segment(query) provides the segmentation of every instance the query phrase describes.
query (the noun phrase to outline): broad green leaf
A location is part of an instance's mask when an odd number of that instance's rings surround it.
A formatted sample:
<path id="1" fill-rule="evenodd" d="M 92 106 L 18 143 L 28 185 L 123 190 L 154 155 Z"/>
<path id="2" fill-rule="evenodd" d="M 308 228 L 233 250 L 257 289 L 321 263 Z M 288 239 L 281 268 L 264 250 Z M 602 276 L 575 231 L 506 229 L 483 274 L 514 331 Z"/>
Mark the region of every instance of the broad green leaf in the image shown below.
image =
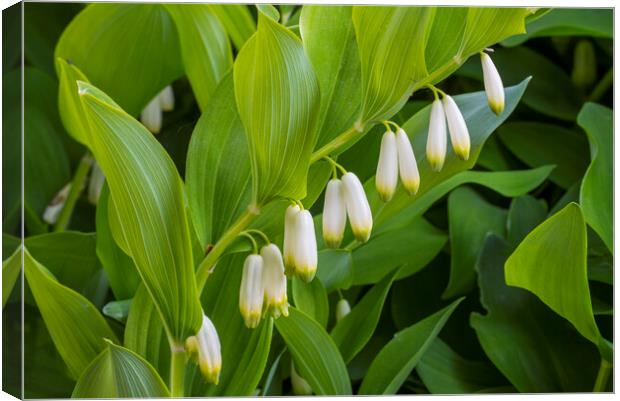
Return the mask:
<path id="1" fill-rule="evenodd" d="M 203 247 L 214 244 L 228 228 L 246 209 L 251 202 L 250 167 L 249 155 L 245 131 L 236 111 L 232 74 L 228 74 L 218 87 L 209 105 L 205 110 L 194 129 L 187 154 L 186 185 L 189 205 L 194 227 Z"/>
<path id="2" fill-rule="evenodd" d="M 596 347 L 582 337 L 568 322 L 557 315 L 531 293 L 520 288 L 507 286 L 504 277 L 504 264 L 511 252 L 505 241 L 494 235 L 490 235 L 485 242 L 476 267 L 481 291 L 481 303 L 489 313 L 483 316 L 477 313 L 471 315 L 470 323 L 476 333 L 485 352 L 494 364 L 520 392 L 530 392 L 591 391 L 598 366 L 599 358 Z"/>
<path id="3" fill-rule="evenodd" d="M 609 250 L 613 253 L 613 177 L 611 173 L 613 164 L 613 124 L 612 111 L 605 107 L 592 103 L 586 103 L 578 116 L 578 124 L 587 132 L 590 145 L 591 162 L 583 179 L 580 191 L 580 201 L 586 221 L 599 235 Z"/>
<path id="4" fill-rule="evenodd" d="M 289 317 L 282 317 L 276 320 L 275 324 L 280 334 L 284 340 L 293 357 L 296 369 L 299 373 L 310 385 L 317 395 L 350 395 L 352 391 L 350 382 L 345 364 L 334 342 L 321 326 L 305 314 L 295 308 L 289 307 Z"/>
<path id="5" fill-rule="evenodd" d="M 81 104 L 79 100 L 77 81 L 89 82 L 86 76 L 73 63 L 59 57 L 56 60 L 56 67 L 59 80 L 58 106 L 62 122 L 67 132 L 77 141 L 87 146 L 88 137 L 87 133 L 88 127 Z"/>
<path id="6" fill-rule="evenodd" d="M 348 289 L 352 283 L 353 273 L 353 264 L 351 252 L 344 250 L 323 249 L 318 254 L 318 262 L 317 275 L 328 292 L 330 292 L 335 289 Z"/>
<path id="7" fill-rule="evenodd" d="M 75 17 L 65 30 L 57 43 L 55 56 L 72 62 L 89 78 L 92 83 L 103 90 L 131 115 L 137 115 L 147 103 L 167 85 L 183 74 L 183 65 L 179 48 L 179 40 L 173 21 L 162 4 L 120 4 L 96 3 L 89 5 Z"/>
<path id="8" fill-rule="evenodd" d="M 508 259 L 505 266 L 506 284 L 530 290 L 554 311 L 571 322 L 582 335 L 595 344 L 599 344 L 602 339 L 593 316 L 586 266 L 586 225 L 580 208 L 576 203 L 573 202 L 541 224 L 528 235 Z"/>
<path id="9" fill-rule="evenodd" d="M 516 122 L 506 124 L 499 128 L 498 135 L 507 148 L 529 167 L 539 167 L 545 165 L 555 165 L 556 167 L 549 176 L 549 180 L 564 188 L 568 188 L 582 177 L 587 167 L 586 138 L 582 133 L 562 128 L 556 125 L 532 122 Z"/>
<path id="10" fill-rule="evenodd" d="M 359 118 L 360 126 L 390 117 L 400 109 L 410 96 L 415 82 L 427 75 L 424 55 L 429 32 L 436 8 L 428 7 L 393 7 L 353 6 L 352 17 L 357 39 L 361 66 L 361 114 Z"/>
<path id="11" fill-rule="evenodd" d="M 252 36 L 256 29 L 256 24 L 247 5 L 243 4 L 209 4 L 210 9 L 218 18 L 228 34 L 237 50 L 240 50 L 248 39 Z"/>
<path id="12" fill-rule="evenodd" d="M 72 394 L 72 398 L 134 398 L 157 397 L 169 397 L 169 392 L 166 386 L 153 367 L 140 356 L 126 348 L 108 342 L 107 346 L 92 362 L 80 377 Z"/>
<path id="13" fill-rule="evenodd" d="M 321 103 L 317 126 L 318 134 L 316 148 L 321 147 L 352 126 L 359 114 L 361 95 L 361 78 L 360 63 L 351 14 L 353 8 L 349 6 L 321 6 L 303 5 L 299 23 L 304 47 L 317 75 L 321 96 Z"/>
<path id="14" fill-rule="evenodd" d="M 467 187 L 461 187 L 453 191 L 448 198 L 448 211 L 451 257 L 449 282 L 442 296 L 445 299 L 464 295 L 475 287 L 476 276 L 474 267 L 480 249 L 488 232 L 504 237 L 507 213 L 504 209 L 498 207 L 488 202 L 475 191 Z"/>
<path id="15" fill-rule="evenodd" d="M 500 142 L 496 136 L 492 136 L 487 139 L 477 161 L 477 165 L 492 171 L 501 171 L 510 170 L 512 166 L 509 153 L 500 143 Z"/>
<path id="16" fill-rule="evenodd" d="M 232 65 L 232 51 L 223 26 L 210 5 L 204 4 L 166 4 L 164 6 L 174 20 L 179 36 L 181 51 L 186 72 L 196 98 L 201 110 L 204 111 L 218 84 Z"/>
<path id="17" fill-rule="evenodd" d="M 184 204 L 182 182 L 171 159 L 150 132 L 125 112 L 102 92 L 90 84 L 80 82 L 80 98 L 88 123 L 88 143 L 105 176 L 110 189 L 110 199 L 114 200 L 116 214 L 132 259 L 164 322 L 170 341 L 183 342 L 187 336 L 195 334 L 199 329 L 202 317 L 195 280 L 189 230 Z"/>
<path id="18" fill-rule="evenodd" d="M 315 143 L 315 128 L 319 110 L 319 86 L 311 64 L 306 56 L 301 42 L 292 32 L 259 10 L 258 30 L 245 44 L 234 63 L 234 82 L 237 107 L 248 137 L 253 180 L 253 201 L 259 205 L 277 196 L 300 199 L 305 197 L 310 156 Z"/>
<path id="19" fill-rule="evenodd" d="M 439 253 L 446 243 L 447 235 L 423 218 L 416 218 L 406 225 L 372 235 L 369 241 L 354 249 L 352 253 L 353 259 L 353 285 L 376 283 L 392 271 L 402 266 L 397 278 L 402 278 L 410 275 L 423 268 Z"/>
<path id="20" fill-rule="evenodd" d="M 104 338 L 117 342 L 116 337 L 98 310 L 85 298 L 73 290 L 59 283 L 46 268 L 37 262 L 30 254 L 26 248 L 24 254 L 24 262 L 25 276 L 47 328 L 54 342 L 56 348 L 67 365 L 73 378 L 79 377 L 89 364 L 105 347 Z"/>
<path id="21" fill-rule="evenodd" d="M 16 283 L 21 271 L 22 257 L 22 248 L 19 246 L 9 258 L 3 261 L 2 266 L 2 307 L 4 307 L 8 298 L 12 291 L 15 284 Z"/>
<path id="22" fill-rule="evenodd" d="M 506 222 L 507 234 L 506 238 L 508 243 L 513 249 L 517 247 L 521 241 L 525 238 L 530 231 L 544 221 L 547 215 L 547 211 L 544 204 L 532 196 L 528 195 L 524 195 L 519 197 L 514 198 L 511 202 Z"/>
<path id="23" fill-rule="evenodd" d="M 503 41 L 502 44 L 506 46 L 516 46 L 532 38 L 552 36 L 588 36 L 606 38 L 613 38 L 613 12 L 611 9 L 565 8 L 557 8 L 551 10 L 539 18 L 527 24 L 527 33 L 513 36 Z"/>
<path id="24" fill-rule="evenodd" d="M 352 309 L 350 313 L 337 323 L 331 333 L 332 338 L 339 349 L 345 363 L 349 363 L 371 338 L 379 321 L 384 304 L 392 284 L 399 271 L 394 271 L 374 286 L 364 296 Z"/>
<path id="25" fill-rule="evenodd" d="M 324 328 L 327 326 L 329 314 L 329 307 L 326 290 L 318 277 L 315 277 L 309 284 L 297 278 L 291 280 L 293 298 L 296 308 L 305 313 L 312 318 Z"/>
<path id="26" fill-rule="evenodd" d="M 396 394 L 398 390 L 422 357 L 425 352 L 437 336 L 454 310 L 464 298 L 455 301 L 448 306 L 430 316 L 395 334 L 393 339 L 385 346 L 381 350 L 373 361 L 366 375 L 363 380 L 359 390 L 360 395 Z"/>
<path id="27" fill-rule="evenodd" d="M 417 365 L 416 370 L 425 385 L 432 394 L 463 394 L 474 393 L 489 387 L 497 387 L 505 384 L 506 380 L 501 374 L 491 363 L 480 361 L 472 361 L 464 358 L 456 352 L 440 338 L 436 338 L 427 350 Z"/>

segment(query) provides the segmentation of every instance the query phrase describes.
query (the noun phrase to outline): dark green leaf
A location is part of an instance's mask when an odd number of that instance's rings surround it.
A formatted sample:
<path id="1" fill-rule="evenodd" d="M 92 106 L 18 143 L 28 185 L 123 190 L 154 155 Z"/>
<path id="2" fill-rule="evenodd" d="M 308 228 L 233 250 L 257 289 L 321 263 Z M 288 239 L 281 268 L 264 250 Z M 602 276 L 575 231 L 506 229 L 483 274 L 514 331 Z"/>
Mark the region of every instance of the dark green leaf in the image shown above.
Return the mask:
<path id="1" fill-rule="evenodd" d="M 532 196 L 528 195 L 523 195 L 512 200 L 508 213 L 506 224 L 507 232 L 507 239 L 508 243 L 512 248 L 516 248 L 519 244 L 529 233 L 533 229 L 545 220 L 547 213 L 546 207 L 543 203 Z"/>
<path id="2" fill-rule="evenodd" d="M 305 283 L 302 279 L 295 278 L 291 281 L 292 287 L 292 292 L 295 305 L 299 310 L 305 313 L 316 321 L 324 328 L 326 327 L 329 315 L 329 306 L 326 291 L 318 276 L 309 283 Z"/>
<path id="3" fill-rule="evenodd" d="M 2 266 L 2 308 L 4 308 L 5 304 L 10 295 L 17 280 L 20 275 L 21 270 L 22 254 L 22 248 L 19 246 L 9 258 L 3 261 Z"/>
<path id="4" fill-rule="evenodd" d="M 353 276 L 353 264 L 351 252 L 344 250 L 336 250 L 326 249 L 318 252 L 318 261 L 317 276 L 321 281 L 328 292 L 330 292 L 335 289 L 346 289 L 351 285 Z"/>

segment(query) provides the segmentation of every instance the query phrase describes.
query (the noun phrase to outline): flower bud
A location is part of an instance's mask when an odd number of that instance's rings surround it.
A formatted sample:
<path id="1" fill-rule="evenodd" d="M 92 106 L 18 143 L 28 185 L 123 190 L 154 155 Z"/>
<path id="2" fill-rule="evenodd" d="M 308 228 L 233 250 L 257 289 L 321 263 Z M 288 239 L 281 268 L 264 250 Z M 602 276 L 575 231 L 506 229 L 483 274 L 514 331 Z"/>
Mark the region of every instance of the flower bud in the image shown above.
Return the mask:
<path id="1" fill-rule="evenodd" d="M 357 240 L 361 242 L 365 242 L 369 239 L 372 228 L 372 214 L 362 184 L 354 173 L 348 172 L 342 176 L 346 209 L 353 233 Z"/>
<path id="2" fill-rule="evenodd" d="M 470 139 L 467 127 L 464 119 L 457 105 L 451 96 L 446 95 L 443 99 L 443 103 L 453 149 L 456 155 L 463 160 L 467 160 L 469 158 L 470 146 Z"/>
<path id="3" fill-rule="evenodd" d="M 401 181 L 405 189 L 410 195 L 414 195 L 418 190 L 420 182 L 420 177 L 413 149 L 407 134 L 402 128 L 398 128 L 396 135 L 396 139 L 398 154 L 398 162 Z"/>
<path id="4" fill-rule="evenodd" d="M 294 366 L 294 363 L 291 359 L 291 383 L 293 392 L 295 395 L 306 396 L 312 395 L 312 389 L 308 382 L 298 374 Z"/>
<path id="5" fill-rule="evenodd" d="M 96 161 L 93 164 L 89 181 L 88 193 L 88 197 L 90 204 L 97 205 L 105 179 L 105 176 L 103 172 Z"/>
<path id="6" fill-rule="evenodd" d="M 483 52 L 481 54 L 481 61 L 483 72 L 483 77 L 485 89 L 489 106 L 496 115 L 499 115 L 503 112 L 505 103 L 505 97 L 503 84 L 500 76 L 496 68 L 489 55 Z"/>
<path id="7" fill-rule="evenodd" d="M 283 252 L 284 262 L 286 273 L 287 275 L 292 276 L 295 270 L 295 260 L 294 256 L 295 248 L 295 228 L 298 215 L 300 211 L 300 207 L 297 205 L 291 205 L 286 209 L 284 231 Z"/>
<path id="8" fill-rule="evenodd" d="M 215 327 L 209 318 L 203 314 L 203 322 L 201 327 L 196 336 L 188 337 L 186 341 L 186 348 L 189 354 L 198 357 L 198 363 L 203 377 L 210 383 L 218 384 L 222 361 L 221 356 L 221 350 L 219 338 Z"/>
<path id="9" fill-rule="evenodd" d="M 441 171 L 444 163 L 447 147 L 447 135 L 444 109 L 441 101 L 438 99 L 433 102 L 431 110 L 429 128 L 426 149 L 426 156 L 432 170 L 437 172 Z"/>
<path id="10" fill-rule="evenodd" d="M 43 215 L 43 219 L 46 223 L 51 224 L 55 224 L 57 221 L 61 212 L 64 207 L 67 198 L 71 189 L 72 184 L 68 183 L 57 193 L 53 199 L 46 208 Z"/>
<path id="11" fill-rule="evenodd" d="M 248 328 L 253 328 L 257 327 L 261 319 L 264 295 L 262 278 L 263 270 L 263 260 L 260 255 L 250 254 L 245 260 L 240 288 L 239 303 L 240 311 L 245 323 Z"/>
<path id="12" fill-rule="evenodd" d="M 346 299 L 342 298 L 337 304 L 336 309 L 336 320 L 337 322 L 341 320 L 347 315 L 350 313 L 351 309 L 350 305 Z"/>
<path id="13" fill-rule="evenodd" d="M 322 220 L 323 238 L 326 245 L 331 248 L 336 248 L 340 246 L 343 236 L 346 224 L 346 210 L 344 198 L 342 182 L 338 179 L 332 179 L 328 182 L 325 194 L 325 200 Z"/>
<path id="14" fill-rule="evenodd" d="M 161 109 L 164 111 L 172 111 L 174 108 L 174 94 L 171 85 L 167 85 L 158 95 L 160 102 Z"/>
<path id="15" fill-rule="evenodd" d="M 309 210 L 303 210 L 297 215 L 295 229 L 295 243 L 294 254 L 295 274 L 301 279 L 306 282 L 312 281 L 316 273 L 318 261 L 318 257 L 316 239 L 313 220 Z"/>
<path id="16" fill-rule="evenodd" d="M 274 244 L 265 245 L 261 250 L 261 256 L 263 260 L 263 268 L 262 281 L 263 285 L 265 306 L 267 310 L 275 319 L 281 315 L 288 316 L 287 281 L 284 271 L 284 266 L 281 253 L 278 247 Z"/>
<path id="17" fill-rule="evenodd" d="M 159 95 L 156 95 L 146 106 L 142 111 L 140 119 L 144 126 L 151 132 L 155 134 L 159 133 L 161 129 L 162 123 L 162 111 L 160 103 Z"/>
<path id="18" fill-rule="evenodd" d="M 390 129 L 384 133 L 381 143 L 380 151 L 376 174 L 375 178 L 376 188 L 380 198 L 385 202 L 388 202 L 392 197 L 396 189 L 398 181 L 398 162 L 396 142 L 396 136 Z"/>

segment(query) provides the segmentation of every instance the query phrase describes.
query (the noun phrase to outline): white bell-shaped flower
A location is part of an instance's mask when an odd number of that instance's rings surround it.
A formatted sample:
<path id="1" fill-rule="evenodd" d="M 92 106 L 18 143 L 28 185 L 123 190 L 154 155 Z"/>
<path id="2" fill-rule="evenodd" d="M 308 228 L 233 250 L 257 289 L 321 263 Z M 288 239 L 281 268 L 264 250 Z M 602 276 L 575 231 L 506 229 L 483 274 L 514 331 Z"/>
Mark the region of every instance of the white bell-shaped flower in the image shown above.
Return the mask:
<path id="1" fill-rule="evenodd" d="M 203 314 L 203 320 L 202 325 L 197 335 L 188 337 L 186 341 L 186 348 L 189 354 L 197 357 L 200 370 L 203 376 L 208 382 L 216 384 L 219 382 L 219 378 L 222 362 L 220 341 L 215 327 L 209 318 Z"/>
<path id="2" fill-rule="evenodd" d="M 396 135 L 396 140 L 398 155 L 398 161 L 400 178 L 404 188 L 411 195 L 416 194 L 419 188 L 420 182 L 420 177 L 413 149 L 408 136 L 402 128 L 398 128 Z"/>
<path id="3" fill-rule="evenodd" d="M 443 104 L 453 149 L 456 155 L 463 160 L 467 160 L 469 158 L 470 146 L 470 139 L 467 127 L 464 118 L 457 105 L 451 96 L 447 95 L 443 99 Z"/>
<path id="4" fill-rule="evenodd" d="M 505 95 L 502 81 L 497 69 L 492 61 L 491 57 L 487 54 L 481 51 L 481 61 L 483 72 L 483 77 L 485 89 L 489 106 L 496 115 L 499 115 L 503 112 L 505 104 Z"/>
<path id="5" fill-rule="evenodd" d="M 438 98 L 432 103 L 426 149 L 426 156 L 432 170 L 438 172 L 442 169 L 445 159 L 447 148 L 446 118 L 442 102 Z"/>
<path id="6" fill-rule="evenodd" d="M 295 268 L 295 274 L 301 279 L 306 282 L 311 282 L 316 274 L 318 258 L 316 239 L 313 218 L 308 210 L 301 210 L 296 217 L 294 237 L 295 236 L 294 260 Z"/>
<path id="7" fill-rule="evenodd" d="M 342 298 L 337 304 L 336 309 L 336 321 L 338 322 L 351 312 L 351 308 L 350 305 L 346 299 Z"/>
<path id="8" fill-rule="evenodd" d="M 276 318 L 281 315 L 288 316 L 287 283 L 282 256 L 278 247 L 274 244 L 268 244 L 261 249 L 261 256 L 263 260 L 263 265 L 262 278 L 264 294 L 264 299 L 266 310 Z"/>
<path id="9" fill-rule="evenodd" d="M 390 129 L 384 133 L 382 138 L 379 157 L 375 179 L 376 188 L 380 198 L 385 202 L 387 202 L 393 197 L 398 181 L 398 158 L 396 140 L 396 136 Z"/>
<path id="10" fill-rule="evenodd" d="M 361 242 L 365 242 L 369 239 L 373 223 L 371 210 L 363 187 L 357 176 L 351 172 L 347 172 L 342 177 L 346 209 L 353 233 L 357 240 Z"/>
<path id="11" fill-rule="evenodd" d="M 294 362 L 291 359 L 291 382 L 293 393 L 300 396 L 307 396 L 312 395 L 312 389 L 308 382 L 302 377 L 298 374 L 295 368 Z"/>
<path id="12" fill-rule="evenodd" d="M 285 215 L 284 235 L 283 246 L 283 256 L 286 274 L 290 276 L 294 275 L 295 269 L 295 259 L 294 255 L 295 249 L 295 228 L 298 215 L 300 211 L 300 207 L 297 205 L 290 205 L 287 209 Z"/>
<path id="13" fill-rule="evenodd" d="M 158 95 L 160 102 L 161 109 L 164 111 L 172 111 L 174 108 L 174 104 L 175 102 L 173 90 L 171 85 L 167 85 Z"/>
<path id="14" fill-rule="evenodd" d="M 68 197 L 72 184 L 68 183 L 57 193 L 53 199 L 48 205 L 45 210 L 43 215 L 43 219 L 46 223 L 50 224 L 54 224 L 56 223 Z"/>
<path id="15" fill-rule="evenodd" d="M 343 236 L 346 224 L 346 209 L 343 191 L 343 187 L 342 182 L 338 179 L 332 179 L 328 182 L 325 194 L 325 200 L 322 221 L 323 238 L 326 245 L 331 248 L 336 248 L 340 246 Z"/>
<path id="16" fill-rule="evenodd" d="M 150 101 L 142 111 L 140 119 L 143 125 L 151 132 L 155 134 L 159 133 L 161 129 L 162 123 L 162 110 L 160 102 L 159 95 L 157 95 Z"/>
<path id="17" fill-rule="evenodd" d="M 245 259 L 240 287 L 239 302 L 240 311 L 245 323 L 248 328 L 253 328 L 257 327 L 262 316 L 262 312 L 264 296 L 263 283 L 262 279 L 263 271 L 263 258 L 259 255 L 251 254 Z"/>
<path id="18" fill-rule="evenodd" d="M 105 176 L 103 172 L 96 161 L 93 164 L 89 181 L 88 193 L 88 197 L 90 204 L 97 205 L 105 180 Z"/>

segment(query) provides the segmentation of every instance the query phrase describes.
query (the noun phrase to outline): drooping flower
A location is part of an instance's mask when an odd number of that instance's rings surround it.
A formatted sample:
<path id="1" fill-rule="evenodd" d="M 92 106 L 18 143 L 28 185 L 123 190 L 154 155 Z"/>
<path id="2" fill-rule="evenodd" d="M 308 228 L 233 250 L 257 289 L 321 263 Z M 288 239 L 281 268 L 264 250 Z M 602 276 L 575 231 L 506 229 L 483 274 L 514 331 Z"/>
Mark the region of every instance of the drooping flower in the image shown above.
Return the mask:
<path id="1" fill-rule="evenodd" d="M 312 281 L 316 273 L 318 261 L 317 246 L 313 218 L 308 210 L 302 210 L 296 215 L 294 235 L 294 255 L 295 275 L 306 282 Z"/>
<path id="2" fill-rule="evenodd" d="M 322 222 L 323 238 L 326 245 L 331 248 L 336 248 L 340 246 L 343 236 L 346 224 L 346 210 L 342 182 L 338 179 L 331 179 L 328 183 L 326 188 Z"/>
<path id="3" fill-rule="evenodd" d="M 431 109 L 429 128 L 427 140 L 426 151 L 427 160 L 434 171 L 438 172 L 442 169 L 445 159 L 447 147 L 447 135 L 444 109 L 442 103 L 438 98 L 433 103 Z"/>
<path id="4" fill-rule="evenodd" d="M 445 95 L 443 99 L 443 103 L 453 149 L 456 155 L 463 160 L 467 160 L 469 158 L 470 146 L 470 139 L 467 127 L 464 119 L 457 105 L 451 96 Z"/>
<path id="5" fill-rule="evenodd" d="M 352 311 L 350 305 L 346 299 L 342 298 L 337 304 L 336 309 L 336 320 L 337 322 L 341 320 Z"/>
<path id="6" fill-rule="evenodd" d="M 262 314 L 264 295 L 262 276 L 263 274 L 263 258 L 259 255 L 251 254 L 245 259 L 240 288 L 239 303 L 240 311 L 244 319 L 245 325 L 249 328 L 253 328 L 257 327 L 260 321 Z"/>
<path id="7" fill-rule="evenodd" d="M 347 213 L 353 233 L 357 240 L 361 242 L 365 242 L 369 239 L 373 224 L 371 210 L 363 187 L 357 176 L 351 172 L 347 172 L 342 177 L 343 189 Z"/>
<path id="8" fill-rule="evenodd" d="M 155 134 L 159 133 L 161 129 L 162 123 L 162 110 L 159 95 L 157 95 L 150 101 L 142 111 L 140 119 L 144 126 L 151 132 Z"/>
<path id="9" fill-rule="evenodd" d="M 287 283 L 282 256 L 278 247 L 274 244 L 268 244 L 261 249 L 260 255 L 263 260 L 262 282 L 263 284 L 265 308 L 275 319 L 281 315 L 288 316 Z"/>
<path id="10" fill-rule="evenodd" d="M 46 223 L 51 224 L 55 224 L 57 221 L 61 212 L 64 207 L 66 201 L 72 186 L 71 182 L 63 187 L 55 196 L 46 208 L 43 215 L 43 219 Z"/>
<path id="11" fill-rule="evenodd" d="M 218 384 L 222 362 L 220 341 L 215 327 L 209 318 L 203 314 L 203 320 L 202 325 L 197 335 L 188 337 L 185 344 L 188 352 L 191 356 L 197 356 L 199 367 L 204 378 L 211 383 Z"/>
<path id="12" fill-rule="evenodd" d="M 174 108 L 174 102 L 175 102 L 173 90 L 171 85 L 167 85 L 158 95 L 160 102 L 161 109 L 164 111 L 172 111 Z"/>
<path id="13" fill-rule="evenodd" d="M 290 205 L 287 209 L 285 215 L 284 237 L 283 246 L 283 256 L 286 274 L 290 276 L 294 275 L 295 269 L 295 260 L 294 256 L 295 248 L 295 229 L 297 217 L 300 211 L 300 207 L 297 205 Z"/>
<path id="14" fill-rule="evenodd" d="M 90 204 L 97 205 L 105 179 L 105 176 L 103 172 L 96 161 L 93 164 L 89 181 L 88 193 L 88 197 Z"/>
<path id="15" fill-rule="evenodd" d="M 396 136 L 390 129 L 384 133 L 382 138 L 379 157 L 375 179 L 376 188 L 380 198 L 385 202 L 387 202 L 393 197 L 398 181 L 398 159 L 396 139 Z"/>
<path id="16" fill-rule="evenodd" d="M 417 194 L 420 182 L 420 177 L 413 149 L 407 134 L 402 128 L 399 128 L 396 133 L 396 142 L 398 154 L 398 161 L 400 178 L 404 188 L 411 195 Z"/>
<path id="17" fill-rule="evenodd" d="M 291 359 L 291 383 L 293 392 L 295 395 L 306 396 L 312 395 L 312 389 L 308 382 L 302 377 L 296 371 L 294 362 Z"/>
<path id="18" fill-rule="evenodd" d="M 485 89 L 489 106 L 496 115 L 499 115 L 503 112 L 505 103 L 505 97 L 503 84 L 497 69 L 492 61 L 490 56 L 484 52 L 480 52 L 483 72 L 483 77 Z"/>

